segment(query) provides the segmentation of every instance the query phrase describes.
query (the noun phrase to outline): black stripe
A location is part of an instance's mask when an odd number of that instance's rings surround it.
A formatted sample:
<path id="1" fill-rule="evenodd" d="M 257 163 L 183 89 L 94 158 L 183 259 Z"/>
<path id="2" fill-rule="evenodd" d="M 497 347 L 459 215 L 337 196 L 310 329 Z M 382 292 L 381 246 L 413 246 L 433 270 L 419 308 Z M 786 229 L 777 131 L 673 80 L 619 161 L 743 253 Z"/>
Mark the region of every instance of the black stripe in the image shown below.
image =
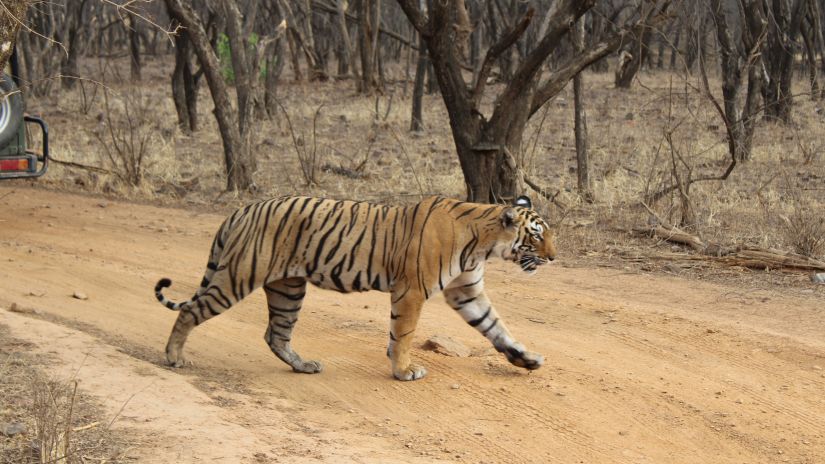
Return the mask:
<path id="1" fill-rule="evenodd" d="M 340 262 L 333 267 L 330 273 L 330 278 L 338 291 L 343 292 L 347 292 L 348 290 L 344 285 L 341 279 L 341 274 L 343 270 L 344 264 L 346 260 L 345 256 Z"/>
<path id="2" fill-rule="evenodd" d="M 474 282 L 467 284 L 461 286 L 460 288 L 465 288 L 474 286 L 478 284 L 483 280 L 483 276 Z"/>
<path id="3" fill-rule="evenodd" d="M 248 282 L 247 290 L 247 294 L 251 293 L 255 288 L 256 275 L 257 267 L 257 254 L 253 251 L 252 255 L 252 259 L 250 275 Z"/>
<path id="4" fill-rule="evenodd" d="M 482 323 L 489 315 L 492 309 L 491 307 L 487 309 L 487 311 L 480 317 L 467 322 L 467 323 L 473 327 L 476 327 Z"/>
<path id="5" fill-rule="evenodd" d="M 447 211 L 452 211 L 458 207 L 465 204 L 465 202 L 459 201 L 458 201 L 453 204 L 453 206 Z"/>
<path id="6" fill-rule="evenodd" d="M 456 217 L 456 219 L 461 219 L 461 218 L 470 214 L 476 210 L 478 208 L 476 207 L 472 207 L 459 215 L 459 216 Z"/>
<path id="7" fill-rule="evenodd" d="M 294 294 L 290 294 L 277 289 L 271 288 L 267 288 L 267 290 L 291 301 L 298 301 L 302 300 L 305 296 L 305 292 Z"/>
<path id="8" fill-rule="evenodd" d="M 462 250 L 460 254 L 460 261 L 461 269 L 465 270 L 466 261 L 473 252 L 478 242 L 479 237 L 476 230 L 472 230 L 472 238 L 465 246 Z"/>
<path id="9" fill-rule="evenodd" d="M 212 286 L 207 289 L 204 293 L 204 295 L 209 295 L 218 300 L 222 299 L 224 301 L 218 301 L 223 307 L 228 308 L 234 303 L 225 295 L 223 291 L 220 287 Z M 217 292 L 217 296 L 209 293 L 212 289 Z"/>
<path id="10" fill-rule="evenodd" d="M 272 237 L 272 244 L 271 253 L 269 261 L 271 263 L 275 262 L 277 252 L 279 249 L 279 244 L 281 243 L 280 236 L 286 224 L 291 218 L 291 213 L 295 205 L 299 200 L 299 198 L 294 198 L 285 212 L 281 215 L 281 219 L 275 232 Z M 282 207 L 287 199 L 282 200 L 284 201 L 279 202 L 273 213 L 274 214 Z"/>
<path id="11" fill-rule="evenodd" d="M 298 320 L 293 320 L 285 323 L 273 322 L 271 320 L 270 324 L 287 330 L 292 329 L 297 321 Z"/>
<path id="12" fill-rule="evenodd" d="M 376 213 L 375 217 L 372 224 L 372 230 L 371 243 L 370 250 L 367 262 L 367 279 L 371 280 L 372 272 L 371 274 L 374 254 L 376 248 L 377 232 L 378 227 L 379 215 Z M 384 235 L 385 240 L 384 245 L 386 251 L 386 233 Z"/>
<path id="13" fill-rule="evenodd" d="M 404 296 L 408 293 L 410 287 L 408 285 L 407 287 L 404 291 L 404 292 L 399 295 L 398 298 L 392 298 L 391 300 L 391 304 L 395 304 L 405 297 Z"/>
<path id="14" fill-rule="evenodd" d="M 342 214 L 339 214 L 332 226 L 329 229 L 320 239 L 316 246 L 315 255 L 311 263 L 307 263 L 307 274 L 310 275 L 314 273 L 318 269 L 319 265 L 320 258 L 323 251 L 323 248 L 327 239 L 336 229 L 341 219 Z M 334 210 L 338 208 L 339 202 L 334 205 Z M 323 223 L 321 227 L 323 228 Z M 326 223 L 326 220 L 323 222 Z"/>
<path id="15" fill-rule="evenodd" d="M 345 230 L 342 226 L 338 235 L 338 239 L 334 246 L 330 250 L 327 255 L 325 259 L 324 264 L 328 264 L 333 258 L 339 249 L 343 241 Z"/>
<path id="16" fill-rule="evenodd" d="M 497 206 L 490 206 L 483 214 L 479 215 L 477 219 L 481 219 L 485 218 L 491 213 L 497 210 Z"/>
<path id="17" fill-rule="evenodd" d="M 290 285 L 286 283 L 282 282 L 281 285 L 288 288 L 301 288 L 305 286 L 306 282 L 304 280 L 300 280 L 302 281 L 297 285 Z"/>
<path id="18" fill-rule="evenodd" d="M 439 289 L 442 290 L 444 289 L 444 286 L 442 277 L 443 269 L 442 257 L 439 253 L 439 262 L 438 279 Z"/>
<path id="19" fill-rule="evenodd" d="M 357 255 L 357 251 L 366 233 L 367 227 L 365 226 L 362 230 L 359 236 L 356 240 L 354 244 L 349 253 L 350 259 L 349 264 L 347 268 L 347 272 L 351 270 L 353 266 Z M 369 217 L 369 209 L 367 212 L 367 217 Z"/>
<path id="20" fill-rule="evenodd" d="M 499 319 L 496 319 L 488 328 L 481 332 L 482 334 L 486 336 L 486 335 L 492 328 L 496 326 L 499 321 Z"/>
<path id="21" fill-rule="evenodd" d="M 358 272 L 355 277 L 352 284 L 352 288 L 357 291 L 361 291 L 362 290 L 361 277 L 361 271 L 358 271 Z"/>
<path id="22" fill-rule="evenodd" d="M 203 311 L 204 310 L 203 306 L 207 310 L 208 310 L 210 318 L 220 314 L 220 311 L 216 311 L 212 306 L 207 300 L 203 300 L 199 302 L 199 305 Z"/>
<path id="23" fill-rule="evenodd" d="M 375 290 L 381 290 L 381 277 L 379 273 L 374 280 L 371 285 L 371 288 Z"/>
<path id="24" fill-rule="evenodd" d="M 270 304 L 268 304 L 268 307 L 270 311 L 283 313 L 294 313 L 299 311 L 303 308 L 300 307 L 296 308 L 280 308 Z"/>
<path id="25" fill-rule="evenodd" d="M 307 225 L 311 222 L 311 216 L 303 219 L 300 224 L 296 235 L 293 239 L 293 246 L 288 258 L 283 264 L 284 269 L 283 278 L 288 278 L 289 266 L 293 260 L 296 254 L 301 241 L 302 236 L 305 230 Z M 270 265 L 274 267 L 275 263 L 273 259 L 273 261 Z"/>

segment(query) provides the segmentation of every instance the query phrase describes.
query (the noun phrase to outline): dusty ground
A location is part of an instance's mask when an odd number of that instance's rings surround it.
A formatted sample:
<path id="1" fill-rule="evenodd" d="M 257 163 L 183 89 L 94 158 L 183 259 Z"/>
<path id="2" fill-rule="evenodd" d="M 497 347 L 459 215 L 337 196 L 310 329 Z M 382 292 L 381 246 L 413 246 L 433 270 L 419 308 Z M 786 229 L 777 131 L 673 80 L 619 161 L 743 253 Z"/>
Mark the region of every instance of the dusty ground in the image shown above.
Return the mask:
<path id="1" fill-rule="evenodd" d="M 37 312 L 24 314 L 0 310 L 0 321 L 14 337 L 34 344 L 30 353 L 55 356 L 55 372 L 76 373 L 83 392 L 99 399 L 117 428 L 140 437 L 125 456 L 140 462 L 394 462 L 725 463 L 825 463 L 825 292 L 821 287 L 757 290 L 619 270 L 576 267 L 570 254 L 533 277 L 524 277 L 502 262 L 491 267 L 487 278 L 490 295 L 520 341 L 546 356 L 546 366 L 530 374 L 510 366 L 436 297 L 425 310 L 417 337 L 422 342 L 433 334 L 447 335 L 473 348 L 475 356 L 456 359 L 416 349 L 415 355 L 431 372 L 423 381 L 403 383 L 392 380 L 384 352 L 388 322 L 387 295 L 375 292 L 347 296 L 311 289 L 294 340 L 299 353 L 326 364 L 322 375 L 294 375 L 270 353 L 262 339 L 266 315 L 262 295 L 256 293 L 224 315 L 194 331 L 186 348 L 196 366 L 176 371 L 164 367 L 162 349 L 175 316 L 155 302 L 151 290 L 158 277 L 169 276 L 176 282 L 169 296 L 188 297 L 200 281 L 211 237 L 223 216 L 30 189 L 19 185 L 0 185 L 0 309 L 14 304 Z M 72 298 L 74 292 L 86 293 L 88 300 Z"/>

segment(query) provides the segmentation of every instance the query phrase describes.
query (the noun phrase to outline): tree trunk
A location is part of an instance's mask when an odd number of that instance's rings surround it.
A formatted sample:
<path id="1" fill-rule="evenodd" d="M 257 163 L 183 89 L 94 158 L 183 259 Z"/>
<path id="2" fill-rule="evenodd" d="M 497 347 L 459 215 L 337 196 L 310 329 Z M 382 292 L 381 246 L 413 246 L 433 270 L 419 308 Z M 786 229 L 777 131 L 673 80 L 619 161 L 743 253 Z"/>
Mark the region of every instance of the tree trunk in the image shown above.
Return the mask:
<path id="1" fill-rule="evenodd" d="M 284 67 L 285 53 L 284 39 L 279 37 L 274 45 L 272 52 L 267 58 L 266 64 L 267 70 L 265 85 L 264 103 L 266 111 L 270 118 L 274 117 L 278 110 L 277 103 L 277 86 Z"/>
<path id="2" fill-rule="evenodd" d="M 286 35 L 288 47 L 291 59 L 291 63 L 293 70 L 293 74 L 295 82 L 299 82 L 303 80 L 302 74 L 300 69 L 299 54 L 297 48 L 296 42 L 293 36 L 293 32 L 291 28 L 287 30 Z"/>
<path id="3" fill-rule="evenodd" d="M 193 47 L 206 77 L 214 103 L 214 113 L 223 142 L 225 166 L 227 174 L 227 189 L 233 191 L 251 189 L 254 185 L 252 175 L 254 168 L 254 159 L 251 155 L 248 144 L 245 144 L 239 129 L 237 114 L 233 111 L 228 92 L 228 87 L 222 75 L 218 59 L 210 43 L 202 22 L 188 4 L 184 4 L 181 0 L 165 0 L 170 16 L 179 22 L 186 28 Z"/>
<path id="4" fill-rule="evenodd" d="M 682 34 L 682 27 L 680 26 L 675 28 L 675 37 L 671 48 L 671 52 L 669 68 L 673 72 L 676 68 L 677 62 L 679 54 L 679 45 Z"/>
<path id="5" fill-rule="evenodd" d="M 574 99 L 574 124 L 575 140 L 577 159 L 577 183 L 579 194 L 586 202 L 593 202 L 593 194 L 590 177 L 587 133 L 586 114 L 583 95 L 583 73 L 579 72 L 573 77 Z M 571 36 L 574 49 L 578 54 L 584 52 L 584 39 L 585 35 L 584 24 L 584 19 L 580 18 L 571 32 Z"/>
<path id="6" fill-rule="evenodd" d="M 348 69 L 350 66 L 357 79 L 356 58 L 355 52 L 352 46 L 346 21 L 346 13 L 345 8 L 346 0 L 337 0 L 336 4 L 338 15 L 338 25 L 346 58 L 345 64 L 349 66 L 342 66 L 340 59 L 339 62 L 339 74 L 349 75 Z"/>
<path id="7" fill-rule="evenodd" d="M 647 58 L 648 52 L 648 45 L 650 40 L 651 32 L 645 28 L 643 33 L 623 47 L 619 55 L 619 64 L 616 70 L 614 83 L 617 88 L 630 88 L 634 78 Z"/>
<path id="8" fill-rule="evenodd" d="M 79 34 L 84 26 L 82 20 L 83 10 L 86 4 L 87 0 L 76 0 L 74 1 L 68 1 L 66 7 L 65 25 L 66 29 L 64 45 L 67 51 L 63 59 L 61 67 L 61 75 L 65 77 L 61 79 L 62 87 L 68 89 L 73 88 L 79 75 L 77 61 L 80 49 L 79 38 Z"/>
<path id="9" fill-rule="evenodd" d="M 773 0 L 768 12 L 769 24 L 766 48 L 762 51 L 769 80 L 763 88 L 763 96 L 765 100 L 765 120 L 791 123 L 791 111 L 793 104 L 793 99 L 791 91 L 791 84 L 793 69 L 793 57 L 795 38 L 800 29 L 802 17 L 804 13 L 806 0 L 795 0 L 794 5 L 789 5 L 789 0 Z"/>
<path id="10" fill-rule="evenodd" d="M 125 24 L 128 29 L 129 41 L 129 47 L 131 59 L 130 73 L 132 81 L 141 81 L 141 67 L 142 69 L 140 53 L 140 35 L 137 29 L 138 25 L 135 15 L 130 13 L 125 17 L 129 20 Z"/>
<path id="11" fill-rule="evenodd" d="M 408 42 L 409 44 L 406 49 L 405 60 L 405 68 L 404 75 L 405 75 L 403 84 L 402 93 L 403 98 L 407 97 L 409 81 L 410 79 L 410 70 L 412 61 L 413 51 L 413 44 L 416 36 L 414 28 L 410 28 L 410 32 Z"/>
<path id="12" fill-rule="evenodd" d="M 255 20 L 256 10 L 249 11 L 243 18 L 246 24 L 242 24 L 242 17 L 235 0 L 222 0 L 227 25 L 226 32 L 229 40 L 232 65 L 235 78 L 235 88 L 237 101 L 238 129 L 240 140 L 237 159 L 233 168 L 229 173 L 230 177 L 234 175 L 237 183 L 245 184 L 241 189 L 246 189 L 252 186 L 252 175 L 257 168 L 256 159 L 251 152 L 254 118 L 253 113 L 256 100 L 260 98 L 259 93 L 260 88 L 255 57 L 249 55 L 254 54 L 255 50 L 248 50 L 249 36 L 251 26 Z"/>
<path id="13" fill-rule="evenodd" d="M 758 47 L 760 38 L 764 32 L 765 22 L 761 7 L 760 0 L 746 0 L 746 8 L 735 10 L 746 16 L 737 21 L 742 25 L 741 38 L 741 46 L 737 46 L 734 36 L 735 30 L 730 25 L 721 0 L 712 0 L 711 6 L 715 24 L 720 51 L 720 63 L 723 80 L 724 115 L 728 133 L 729 153 L 735 161 L 747 161 L 750 157 L 755 115 L 758 110 L 756 106 L 759 93 L 760 71 L 761 65 Z M 744 107 L 741 106 L 743 86 L 742 80 L 743 70 L 748 72 L 749 82 Z"/>
<path id="14" fill-rule="evenodd" d="M 429 62 L 427 55 L 427 49 L 423 38 L 419 38 L 419 45 L 418 60 L 414 82 L 412 100 L 412 113 L 410 130 L 415 132 L 423 130 L 422 102 L 425 84 L 425 78 Z"/>
<path id="15" fill-rule="evenodd" d="M 184 30 L 175 36 L 175 66 L 172 75 L 172 92 L 180 127 L 183 132 L 188 134 L 197 131 L 198 122 L 197 105 L 197 83 L 191 71 L 190 57 L 191 51 L 187 32 Z"/>
<path id="16" fill-rule="evenodd" d="M 374 56 L 372 36 L 373 28 L 373 10 L 375 7 L 375 0 L 359 0 L 359 49 L 361 61 L 361 77 L 358 91 L 363 94 L 371 94 L 376 87 L 374 75 Z"/>
<path id="17" fill-rule="evenodd" d="M 544 33 L 513 71 L 513 76 L 497 96 L 489 120 L 481 111 L 481 102 L 493 64 L 499 62 L 500 56 L 513 46 L 527 29 L 535 13 L 533 9 L 529 9 L 518 21 L 514 20 L 509 28 L 488 49 L 476 81 L 468 87 L 462 70 L 460 48 L 455 39 L 455 3 L 436 1 L 430 2 L 430 9 L 424 14 L 414 0 L 397 0 L 400 5 L 425 42 L 449 117 L 451 130 L 468 191 L 467 200 L 481 202 L 497 202 L 511 200 L 520 192 L 522 177 L 519 165 L 523 133 L 528 120 L 551 98 L 559 93 L 572 78 L 584 68 L 615 50 L 633 34 L 639 34 L 650 26 L 644 25 L 654 17 L 663 17 L 668 3 L 646 9 L 631 30 L 622 30 L 589 47 L 582 53 L 571 54 L 555 66 L 547 79 L 541 79 L 547 59 L 557 48 L 574 23 L 595 4 L 595 0 L 560 0 L 555 3 Z"/>
<path id="18" fill-rule="evenodd" d="M 816 58 L 816 36 L 813 27 L 812 21 L 810 21 L 810 9 L 808 9 L 808 14 L 807 18 L 803 19 L 800 32 L 805 46 L 805 55 L 807 59 L 807 64 L 809 75 L 809 80 L 811 91 L 810 98 L 815 101 L 820 98 L 820 91 L 818 81 L 818 70 Z M 813 0 L 808 3 L 813 3 Z"/>

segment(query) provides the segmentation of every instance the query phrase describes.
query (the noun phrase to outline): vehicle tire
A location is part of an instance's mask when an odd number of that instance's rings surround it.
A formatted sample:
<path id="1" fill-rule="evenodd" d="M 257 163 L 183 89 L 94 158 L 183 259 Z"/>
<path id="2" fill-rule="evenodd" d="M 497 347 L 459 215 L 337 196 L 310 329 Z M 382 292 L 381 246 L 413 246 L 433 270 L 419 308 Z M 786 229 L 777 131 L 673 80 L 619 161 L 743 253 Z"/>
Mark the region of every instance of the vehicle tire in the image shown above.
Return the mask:
<path id="1" fill-rule="evenodd" d="M 8 143 L 14 140 L 17 136 L 20 125 L 23 120 L 23 98 L 10 76 L 4 73 L 0 74 L 0 149 L 4 148 Z"/>

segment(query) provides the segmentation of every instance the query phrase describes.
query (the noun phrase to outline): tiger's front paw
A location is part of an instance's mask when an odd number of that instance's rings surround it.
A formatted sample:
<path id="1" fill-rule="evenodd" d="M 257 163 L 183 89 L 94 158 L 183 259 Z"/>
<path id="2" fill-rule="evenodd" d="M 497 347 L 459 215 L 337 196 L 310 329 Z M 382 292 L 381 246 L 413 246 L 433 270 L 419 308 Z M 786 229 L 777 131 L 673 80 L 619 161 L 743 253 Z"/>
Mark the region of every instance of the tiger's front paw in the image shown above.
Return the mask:
<path id="1" fill-rule="evenodd" d="M 543 356 L 537 353 L 524 351 L 517 348 L 512 348 L 505 351 L 505 355 L 510 363 L 516 366 L 530 370 L 535 370 L 542 366 L 544 362 Z"/>
<path id="2" fill-rule="evenodd" d="M 426 368 L 419 366 L 415 364 L 411 364 L 405 369 L 394 370 L 393 374 L 396 379 L 404 381 L 418 380 L 426 376 L 427 372 Z"/>
<path id="3" fill-rule="evenodd" d="M 294 372 L 310 374 L 320 373 L 322 371 L 323 367 L 319 361 L 304 361 L 296 364 L 292 366 Z"/>

